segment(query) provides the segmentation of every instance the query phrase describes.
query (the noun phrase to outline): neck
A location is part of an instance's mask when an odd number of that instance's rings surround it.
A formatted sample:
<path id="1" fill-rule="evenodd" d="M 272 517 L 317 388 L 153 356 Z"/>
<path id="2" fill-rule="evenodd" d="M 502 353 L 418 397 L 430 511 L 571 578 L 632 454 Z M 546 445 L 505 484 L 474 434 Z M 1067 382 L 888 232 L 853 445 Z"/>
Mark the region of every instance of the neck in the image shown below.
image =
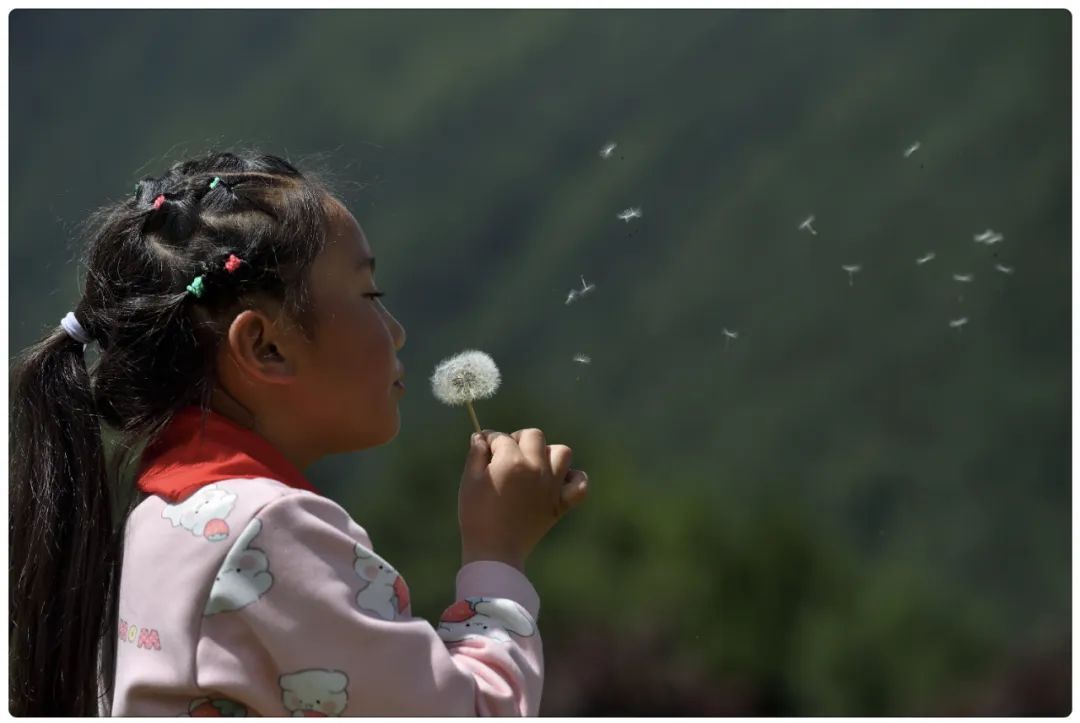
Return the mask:
<path id="1" fill-rule="evenodd" d="M 216 412 L 245 428 L 257 433 L 266 439 L 278 449 L 298 469 L 302 471 L 314 461 L 300 449 L 294 449 L 270 429 L 268 425 L 260 421 L 253 412 L 221 385 L 215 385 L 211 400 L 211 408 Z"/>
<path id="2" fill-rule="evenodd" d="M 253 413 L 221 385 L 215 385 L 211 400 L 211 408 L 215 411 L 247 429 L 256 430 L 257 426 L 256 419 Z"/>

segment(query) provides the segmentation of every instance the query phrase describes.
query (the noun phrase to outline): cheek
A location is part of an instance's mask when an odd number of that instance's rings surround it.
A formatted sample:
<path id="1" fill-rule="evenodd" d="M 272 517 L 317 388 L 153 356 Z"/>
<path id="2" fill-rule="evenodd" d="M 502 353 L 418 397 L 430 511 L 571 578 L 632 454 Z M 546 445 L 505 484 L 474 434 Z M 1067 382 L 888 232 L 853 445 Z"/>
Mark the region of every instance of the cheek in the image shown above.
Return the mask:
<path id="1" fill-rule="evenodd" d="M 389 343 L 389 336 L 374 312 L 362 313 L 353 310 L 351 317 L 338 316 L 338 323 L 329 332 L 320 348 L 321 367 L 329 371 L 336 385 L 345 384 L 350 388 L 357 389 L 378 385 L 393 375 L 393 350 Z M 392 377 L 387 383 L 392 383 Z"/>

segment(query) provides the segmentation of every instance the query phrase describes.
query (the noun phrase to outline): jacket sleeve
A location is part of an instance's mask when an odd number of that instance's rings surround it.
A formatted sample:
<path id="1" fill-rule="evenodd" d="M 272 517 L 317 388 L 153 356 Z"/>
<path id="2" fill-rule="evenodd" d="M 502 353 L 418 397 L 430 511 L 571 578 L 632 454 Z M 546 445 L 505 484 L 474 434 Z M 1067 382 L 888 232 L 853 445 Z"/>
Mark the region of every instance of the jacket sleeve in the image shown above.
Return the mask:
<path id="1" fill-rule="evenodd" d="M 538 715 L 544 675 L 542 647 L 537 625 L 540 597 L 522 572 L 501 562 L 481 561 L 462 566 L 456 578 L 456 601 L 443 612 L 436 627 L 424 619 L 412 617 L 407 584 L 394 568 L 374 551 L 367 533 L 338 504 L 308 491 L 291 492 L 263 506 L 238 535 L 210 585 L 196 648 L 196 681 L 201 693 L 220 711 L 225 706 L 264 716 L 375 715 L 445 716 Z"/>

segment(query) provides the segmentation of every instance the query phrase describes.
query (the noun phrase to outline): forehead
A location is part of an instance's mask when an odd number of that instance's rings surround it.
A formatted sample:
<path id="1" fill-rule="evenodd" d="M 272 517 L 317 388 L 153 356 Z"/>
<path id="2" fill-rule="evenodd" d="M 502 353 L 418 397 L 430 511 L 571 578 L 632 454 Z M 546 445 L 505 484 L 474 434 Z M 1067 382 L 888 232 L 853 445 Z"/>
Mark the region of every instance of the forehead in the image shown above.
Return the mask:
<path id="1" fill-rule="evenodd" d="M 341 202 L 333 198 L 328 205 L 328 226 L 326 246 L 322 254 L 330 264 L 345 264 L 351 269 L 359 259 L 374 256 L 369 243 L 356 219 Z"/>

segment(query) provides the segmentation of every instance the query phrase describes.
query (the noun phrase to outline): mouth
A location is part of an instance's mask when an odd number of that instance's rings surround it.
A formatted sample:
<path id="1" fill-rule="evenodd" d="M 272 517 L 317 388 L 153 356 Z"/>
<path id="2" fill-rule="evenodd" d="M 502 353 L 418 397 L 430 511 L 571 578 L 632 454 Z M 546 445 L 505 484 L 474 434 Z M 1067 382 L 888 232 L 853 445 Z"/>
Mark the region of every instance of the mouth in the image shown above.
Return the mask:
<path id="1" fill-rule="evenodd" d="M 397 387 L 403 390 L 406 388 L 404 382 L 405 374 L 404 369 L 402 369 L 398 379 L 394 382 L 393 386 Z"/>

